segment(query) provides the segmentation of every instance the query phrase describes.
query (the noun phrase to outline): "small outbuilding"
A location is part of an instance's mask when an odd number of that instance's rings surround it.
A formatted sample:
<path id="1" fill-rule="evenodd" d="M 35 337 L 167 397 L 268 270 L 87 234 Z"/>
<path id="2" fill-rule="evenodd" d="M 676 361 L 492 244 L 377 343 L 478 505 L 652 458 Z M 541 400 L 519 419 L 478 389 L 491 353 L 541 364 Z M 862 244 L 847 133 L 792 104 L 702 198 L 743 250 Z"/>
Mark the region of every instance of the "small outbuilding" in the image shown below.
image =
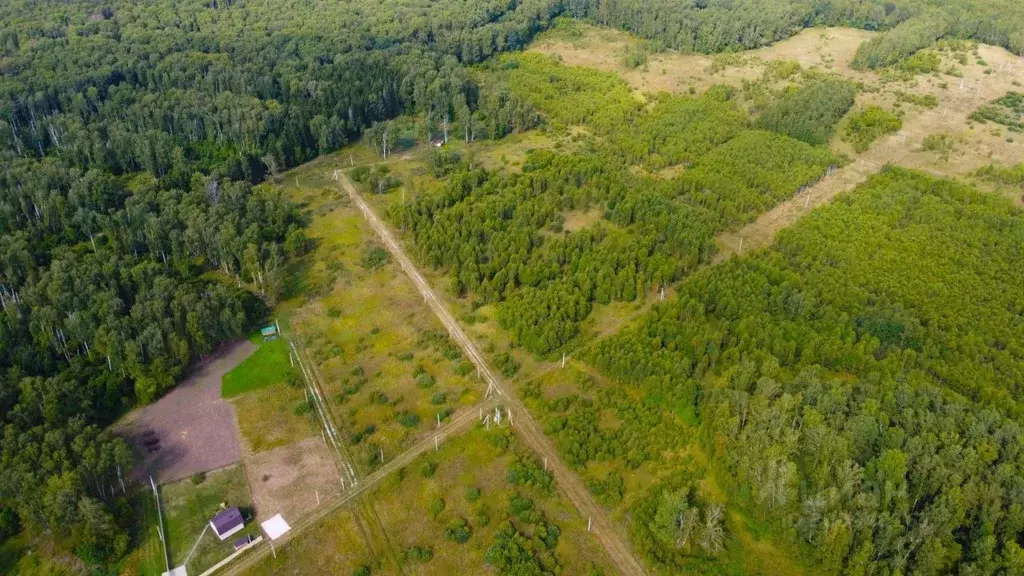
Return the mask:
<path id="1" fill-rule="evenodd" d="M 261 333 L 264 341 L 265 342 L 276 340 L 279 336 L 279 331 L 277 325 L 273 324 L 265 327 L 261 329 Z"/>
<path id="2" fill-rule="evenodd" d="M 238 508 L 233 507 L 223 510 L 213 517 L 210 524 L 216 534 L 221 541 L 225 540 L 242 529 L 244 525 L 244 520 Z"/>
<path id="3" fill-rule="evenodd" d="M 249 545 L 252 541 L 252 537 L 248 535 L 234 541 L 234 547 L 235 551 L 241 550 Z"/>

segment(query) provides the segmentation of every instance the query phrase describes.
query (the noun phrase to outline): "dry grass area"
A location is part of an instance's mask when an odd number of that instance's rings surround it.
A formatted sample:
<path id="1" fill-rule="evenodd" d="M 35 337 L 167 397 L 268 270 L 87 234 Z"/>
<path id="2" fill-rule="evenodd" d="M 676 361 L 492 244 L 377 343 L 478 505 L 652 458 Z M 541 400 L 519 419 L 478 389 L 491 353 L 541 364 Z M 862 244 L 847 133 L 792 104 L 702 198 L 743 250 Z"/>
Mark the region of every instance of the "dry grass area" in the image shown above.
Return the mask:
<path id="1" fill-rule="evenodd" d="M 871 32 L 847 28 L 807 29 L 788 39 L 767 47 L 734 55 L 714 56 L 668 52 L 651 55 L 647 64 L 636 68 L 629 68 L 621 64 L 620 55 L 627 46 L 638 41 L 627 33 L 580 24 L 584 31 L 583 39 L 568 40 L 557 37 L 542 39 L 531 46 L 530 50 L 554 56 L 567 65 L 587 67 L 617 73 L 639 93 L 684 92 L 692 88 L 701 91 L 714 84 L 740 85 L 743 80 L 755 81 L 762 76 L 764 63 L 771 60 L 789 60 L 799 62 L 803 68 L 847 73 L 867 79 L 870 75 L 849 70 L 848 64 L 860 43 L 872 36 Z"/>
<path id="2" fill-rule="evenodd" d="M 318 496 L 322 501 L 341 492 L 341 486 L 338 473 L 330 454 L 321 437 L 311 437 L 301 441 L 257 454 L 250 454 L 245 457 L 245 467 L 259 521 L 265 520 L 279 513 L 287 520 L 294 521 L 318 506 Z"/>
<path id="3" fill-rule="evenodd" d="M 361 522 L 354 511 L 343 509 L 320 523 L 313 529 L 294 540 L 276 553 L 276 557 L 270 556 L 247 573 L 253 576 L 269 575 L 282 576 L 347 576 L 354 573 L 361 566 L 371 566 L 373 575 L 396 574 L 393 570 L 381 570 L 375 564 L 375 553 L 367 543 Z"/>
<path id="4" fill-rule="evenodd" d="M 563 230 L 570 232 L 574 232 L 585 229 L 601 220 L 603 215 L 600 209 L 591 209 L 586 211 L 579 210 L 570 211 L 564 214 Z"/>
<path id="5" fill-rule="evenodd" d="M 267 451 L 297 442 L 318 433 L 319 425 L 311 418 L 312 414 L 295 415 L 295 407 L 305 401 L 305 396 L 302 388 L 289 386 L 284 383 L 252 391 L 229 400 L 234 405 L 243 442 L 243 452 L 250 453 Z"/>
<path id="6" fill-rule="evenodd" d="M 943 177 L 965 177 L 987 164 L 1013 165 L 1024 159 L 1024 138 L 1012 139 L 1006 130 L 992 124 L 979 125 L 968 118 L 982 104 L 994 100 L 1019 87 L 1013 83 L 1024 84 L 1024 68 L 1017 57 L 1000 48 L 980 45 L 977 52 L 988 66 L 979 65 L 973 58 L 963 67 L 963 79 L 949 76 L 920 76 L 911 81 L 887 83 L 877 79 L 874 85 L 877 92 L 861 93 L 857 106 L 875 104 L 891 109 L 899 99 L 898 92 L 935 96 L 938 104 L 934 109 L 903 103 L 900 108 L 905 111 L 902 131 L 883 138 L 862 154 L 856 155 L 837 135 L 832 144 L 834 148 L 849 155 L 852 161 L 832 175 L 790 200 L 761 215 L 756 221 L 739 230 L 722 234 L 717 240 L 720 260 L 740 251 L 741 238 L 743 251 L 769 246 L 778 231 L 815 207 L 828 202 L 838 194 L 853 188 L 888 164 L 917 169 Z M 925 149 L 924 142 L 929 135 L 947 135 L 954 143 L 951 151 L 945 154 Z M 1012 72 L 1000 71 L 1007 63 L 1019 63 Z M 1008 195 L 1020 204 L 1019 195 Z"/>

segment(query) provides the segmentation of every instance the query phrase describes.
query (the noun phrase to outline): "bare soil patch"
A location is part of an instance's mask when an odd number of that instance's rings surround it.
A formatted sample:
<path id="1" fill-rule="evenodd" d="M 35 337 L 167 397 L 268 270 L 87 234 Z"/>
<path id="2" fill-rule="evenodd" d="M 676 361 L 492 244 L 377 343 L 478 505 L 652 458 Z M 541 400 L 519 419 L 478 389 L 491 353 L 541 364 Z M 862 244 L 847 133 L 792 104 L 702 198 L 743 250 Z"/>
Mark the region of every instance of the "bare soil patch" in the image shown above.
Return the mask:
<path id="1" fill-rule="evenodd" d="M 242 340 L 225 346 L 202 361 L 190 376 L 173 390 L 155 403 L 134 411 L 125 417 L 114 429 L 131 444 L 140 459 L 135 474 L 139 480 L 150 474 L 160 483 L 172 482 L 199 473 L 225 467 L 238 461 L 241 455 L 236 416 L 231 404 L 220 398 L 221 378 L 256 350 L 250 342 Z"/>
<path id="2" fill-rule="evenodd" d="M 317 507 L 317 492 L 322 501 L 341 492 L 341 486 L 339 477 L 330 455 L 321 437 L 311 437 L 301 441 L 264 452 L 245 455 L 245 467 L 259 521 L 263 521 L 279 513 L 292 523 Z"/>
<path id="3" fill-rule="evenodd" d="M 564 214 L 564 219 L 563 229 L 570 232 L 575 232 L 586 228 L 596 223 L 602 219 L 602 212 L 596 208 L 588 211 L 576 210 L 570 211 Z"/>

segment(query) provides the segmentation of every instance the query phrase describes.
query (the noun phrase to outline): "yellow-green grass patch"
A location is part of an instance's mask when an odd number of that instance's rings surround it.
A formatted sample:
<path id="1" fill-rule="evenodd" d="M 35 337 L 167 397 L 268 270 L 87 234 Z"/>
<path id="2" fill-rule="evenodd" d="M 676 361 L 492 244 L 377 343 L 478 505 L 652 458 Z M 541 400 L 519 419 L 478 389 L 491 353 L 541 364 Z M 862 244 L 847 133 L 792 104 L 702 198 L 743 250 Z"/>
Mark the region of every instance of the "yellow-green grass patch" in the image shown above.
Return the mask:
<path id="1" fill-rule="evenodd" d="M 363 565 L 371 567 L 373 575 L 394 574 L 392 570 L 382 570 L 376 564 L 375 555 L 367 543 L 360 521 L 350 509 L 342 509 L 328 517 L 300 535 L 276 552 L 276 557 L 269 555 L 246 573 L 251 576 L 276 575 L 315 575 L 348 576 Z"/>
<path id="2" fill-rule="evenodd" d="M 280 383 L 237 396 L 231 400 L 236 412 L 239 430 L 248 450 L 252 452 L 262 452 L 296 442 L 318 433 L 319 426 L 312 412 L 301 413 L 299 406 L 306 402 L 306 394 L 304 388 Z"/>
<path id="3" fill-rule="evenodd" d="M 513 484 L 510 479 L 510 467 L 515 461 L 527 462 L 538 471 L 544 466 L 519 446 L 517 438 L 506 428 L 491 427 L 489 432 L 478 426 L 460 436 L 446 440 L 439 451 L 429 453 L 381 485 L 373 494 L 376 509 L 395 547 L 407 555 L 405 569 L 408 574 L 422 575 L 443 574 L 482 574 L 494 569 L 485 558 L 498 532 L 510 522 L 524 533 L 531 533 L 532 528 L 510 513 L 510 499 L 517 494 L 531 500 L 547 524 L 555 524 L 561 533 L 553 550 L 559 568 L 556 573 L 585 575 L 594 567 L 604 574 L 615 574 L 614 569 L 597 540 L 587 532 L 587 520 L 580 517 L 574 508 L 559 497 L 553 486 L 550 490 Z M 470 531 L 469 539 L 462 544 L 449 539 L 445 533 L 448 526 L 459 519 L 467 520 Z M 412 547 L 428 548 L 433 552 L 430 560 L 418 561 L 407 554 Z"/>

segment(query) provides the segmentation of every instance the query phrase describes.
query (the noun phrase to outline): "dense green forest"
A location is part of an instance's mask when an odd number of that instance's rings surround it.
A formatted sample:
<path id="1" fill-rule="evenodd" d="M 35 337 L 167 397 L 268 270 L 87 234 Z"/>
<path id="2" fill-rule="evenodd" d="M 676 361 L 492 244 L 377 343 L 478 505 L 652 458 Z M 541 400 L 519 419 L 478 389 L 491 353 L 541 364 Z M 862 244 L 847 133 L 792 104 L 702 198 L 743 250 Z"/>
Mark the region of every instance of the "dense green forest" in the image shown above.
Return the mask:
<path id="1" fill-rule="evenodd" d="M 903 123 L 900 117 L 878 106 L 869 106 L 851 115 L 849 122 L 843 135 L 843 140 L 852 144 L 856 152 L 864 152 L 870 147 L 872 143 L 883 136 L 901 130 Z"/>
<path id="2" fill-rule="evenodd" d="M 856 94 L 856 88 L 848 83 L 837 79 L 825 79 L 814 81 L 803 87 L 795 87 L 786 93 L 775 103 L 761 114 L 757 120 L 757 126 L 767 130 L 773 130 L 814 145 L 822 145 L 827 144 L 837 124 L 853 105 Z"/>
<path id="3" fill-rule="evenodd" d="M 414 2 L 315 4 L 214 0 L 137 3 L 123 1 L 9 2 L 0 7 L 0 407 L 4 431 L 0 460 L 0 505 L 6 525 L 15 511 L 21 525 L 48 530 L 89 565 L 105 564 L 126 552 L 128 512 L 110 491 L 119 469 L 129 472 L 132 458 L 125 444 L 104 429 L 135 403 L 151 401 L 172 386 L 191 364 L 226 340 L 240 337 L 283 293 L 286 258 L 307 246 L 298 212 L 281 196 L 249 188 L 254 183 L 354 139 L 371 123 L 405 113 L 424 113 L 439 126 L 457 114 L 472 115 L 497 136 L 515 128 L 516 107 L 500 89 L 480 94 L 464 66 L 503 50 L 520 48 L 560 10 L 557 2 Z M 494 111 L 489 119 L 477 104 Z"/>
<path id="4" fill-rule="evenodd" d="M 957 184 L 898 169 L 889 169 L 783 232 L 773 250 L 695 273 L 681 284 L 679 301 L 657 307 L 640 326 L 599 344 L 591 359 L 609 375 L 637 386 L 668 407 L 690 402 L 699 412 L 709 451 L 739 483 L 746 506 L 769 518 L 795 540 L 824 571 L 850 573 L 1013 573 L 1020 568 L 1024 508 L 1019 483 L 1022 471 L 1019 382 L 1024 381 L 1024 341 L 1021 336 L 1024 224 L 1021 212 L 1002 199 Z M 654 540 L 648 542 L 652 556 L 672 561 Z"/>

